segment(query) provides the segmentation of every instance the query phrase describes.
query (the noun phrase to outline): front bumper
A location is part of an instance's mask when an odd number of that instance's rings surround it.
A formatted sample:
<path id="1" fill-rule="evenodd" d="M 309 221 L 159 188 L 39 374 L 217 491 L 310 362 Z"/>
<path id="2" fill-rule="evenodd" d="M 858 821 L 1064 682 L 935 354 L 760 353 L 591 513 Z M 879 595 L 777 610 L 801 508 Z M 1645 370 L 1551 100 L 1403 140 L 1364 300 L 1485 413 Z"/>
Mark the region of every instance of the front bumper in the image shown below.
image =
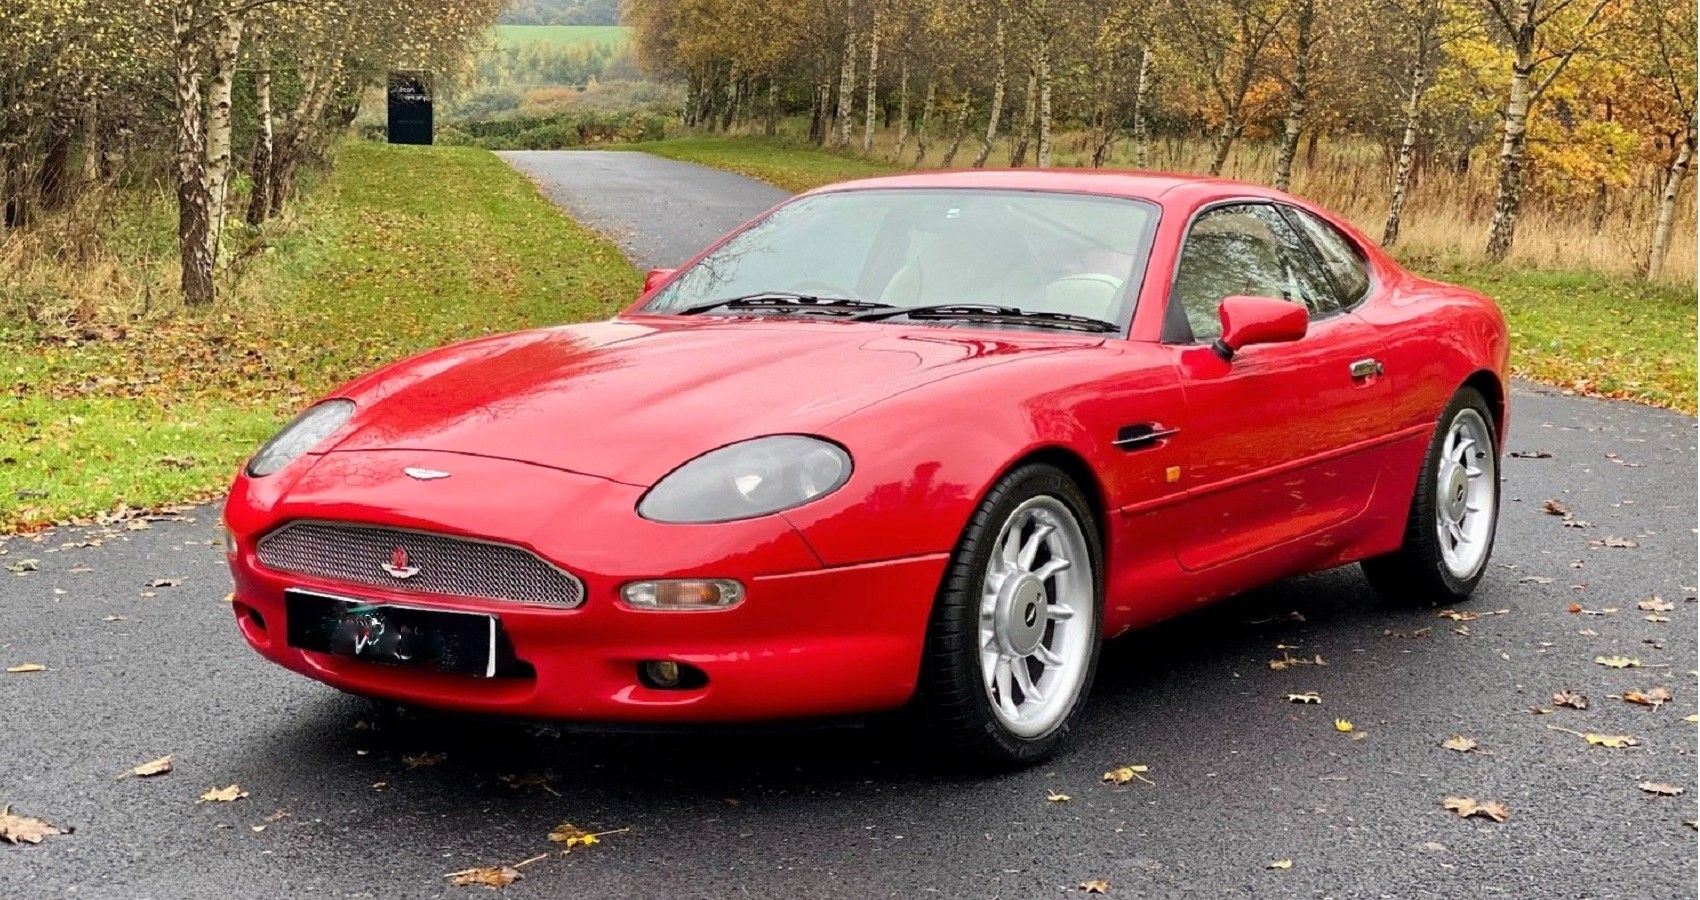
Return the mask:
<path id="1" fill-rule="evenodd" d="M 781 516 L 709 526 L 664 525 L 640 519 L 633 511 L 640 488 L 523 464 L 458 455 L 403 451 L 328 454 L 289 482 L 239 479 L 225 513 L 238 542 L 230 561 L 236 587 L 232 603 L 241 633 L 258 652 L 283 666 L 353 693 L 441 708 L 522 717 L 634 723 L 743 722 L 856 714 L 896 708 L 915 690 L 928 615 L 946 562 L 942 554 L 825 569 Z M 587 592 L 582 606 L 566 609 L 372 588 L 269 570 L 255 557 L 255 540 L 279 524 L 301 518 L 337 520 L 485 538 L 524 547 L 580 577 Z M 292 587 L 372 600 L 496 614 L 515 654 L 533 673 L 522 677 L 472 678 L 348 659 L 287 646 L 284 592 Z M 617 600 L 620 587 L 631 580 L 680 576 L 737 578 L 747 589 L 743 602 L 725 610 L 673 612 L 630 609 Z M 707 674 L 707 684 L 688 691 L 647 687 L 637 678 L 640 663 L 654 660 L 686 662 Z M 399 474 L 406 465 L 451 470 L 455 477 L 426 485 Z"/>

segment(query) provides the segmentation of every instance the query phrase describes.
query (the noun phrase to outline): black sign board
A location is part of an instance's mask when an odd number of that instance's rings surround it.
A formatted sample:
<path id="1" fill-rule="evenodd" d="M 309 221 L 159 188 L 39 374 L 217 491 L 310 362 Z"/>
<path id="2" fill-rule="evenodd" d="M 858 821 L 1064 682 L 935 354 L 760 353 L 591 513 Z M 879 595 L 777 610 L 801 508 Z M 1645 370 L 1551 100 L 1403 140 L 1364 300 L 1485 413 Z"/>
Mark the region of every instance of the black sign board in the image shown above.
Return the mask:
<path id="1" fill-rule="evenodd" d="M 430 73 L 422 72 L 392 72 L 388 78 L 388 142 L 398 144 L 433 144 L 433 114 Z"/>

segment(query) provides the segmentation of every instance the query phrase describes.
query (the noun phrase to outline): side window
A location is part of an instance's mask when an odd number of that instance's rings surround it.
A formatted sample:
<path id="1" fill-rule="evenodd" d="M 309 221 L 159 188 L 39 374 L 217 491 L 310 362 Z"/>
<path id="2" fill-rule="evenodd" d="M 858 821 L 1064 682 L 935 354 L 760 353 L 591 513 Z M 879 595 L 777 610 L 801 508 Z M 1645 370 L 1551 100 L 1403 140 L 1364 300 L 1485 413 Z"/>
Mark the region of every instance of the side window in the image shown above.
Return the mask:
<path id="1" fill-rule="evenodd" d="M 1211 340 L 1221 335 L 1218 308 L 1227 296 L 1246 295 L 1281 299 L 1305 305 L 1315 317 L 1341 308 L 1331 285 L 1296 231 L 1268 204 L 1250 203 L 1214 208 L 1195 220 L 1182 247 L 1170 300 L 1183 311 L 1196 340 Z"/>
<path id="2" fill-rule="evenodd" d="M 1283 207 L 1284 211 L 1299 225 L 1316 249 L 1345 304 L 1350 305 L 1357 302 L 1368 290 L 1370 281 L 1365 260 L 1356 245 L 1331 224 L 1306 211 L 1292 207 Z"/>

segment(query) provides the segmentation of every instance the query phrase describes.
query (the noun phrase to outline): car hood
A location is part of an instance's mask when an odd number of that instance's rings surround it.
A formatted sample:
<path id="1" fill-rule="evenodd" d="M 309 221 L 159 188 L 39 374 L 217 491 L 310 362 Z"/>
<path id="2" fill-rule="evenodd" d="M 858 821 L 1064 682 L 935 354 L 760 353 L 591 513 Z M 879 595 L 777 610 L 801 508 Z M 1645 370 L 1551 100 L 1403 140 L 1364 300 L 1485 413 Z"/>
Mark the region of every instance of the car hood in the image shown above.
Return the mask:
<path id="1" fill-rule="evenodd" d="M 693 456 L 738 440 L 767 434 L 817 431 L 852 412 L 930 382 L 1028 356 L 1096 346 L 1103 341 L 1093 336 L 797 319 L 652 316 L 522 332 L 458 344 L 392 365 L 348 385 L 340 394 L 356 401 L 357 411 L 333 450 L 431 450 L 516 460 L 646 486 Z"/>

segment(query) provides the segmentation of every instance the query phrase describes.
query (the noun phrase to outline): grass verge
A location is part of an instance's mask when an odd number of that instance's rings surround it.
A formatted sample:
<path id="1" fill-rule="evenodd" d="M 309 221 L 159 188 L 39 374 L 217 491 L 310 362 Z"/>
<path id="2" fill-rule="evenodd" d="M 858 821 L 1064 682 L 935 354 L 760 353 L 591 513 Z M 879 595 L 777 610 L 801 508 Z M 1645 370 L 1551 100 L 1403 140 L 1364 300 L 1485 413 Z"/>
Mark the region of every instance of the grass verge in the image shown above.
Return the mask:
<path id="1" fill-rule="evenodd" d="M 1406 262 L 1425 274 L 1471 287 L 1496 298 L 1505 311 L 1513 334 L 1513 374 L 1583 394 L 1633 400 L 1693 414 L 1696 410 L 1696 292 L 1691 285 L 1653 283 L 1600 273 L 1554 271 L 1476 265 L 1456 267 L 1415 259 Z M 735 171 L 796 192 L 836 181 L 896 172 L 898 165 L 833 153 L 811 147 L 758 138 L 706 138 L 694 137 L 623 146 L 670 158 Z"/>
<path id="2" fill-rule="evenodd" d="M 131 322 L 121 327 L 63 332 L 16 324 L 0 326 L 0 356 L 12 387 L 0 405 L 0 531 L 30 528 L 123 507 L 146 508 L 214 495 L 226 486 L 237 465 L 289 415 L 337 384 L 376 365 L 442 344 L 483 334 L 606 316 L 634 297 L 642 282 L 614 245 L 568 219 L 521 176 L 486 151 L 464 148 L 415 148 L 356 142 L 345 145 L 329 178 L 305 201 L 297 223 L 271 242 L 261 263 L 245 277 L 260 280 L 242 295 L 264 298 L 203 313 Z"/>

